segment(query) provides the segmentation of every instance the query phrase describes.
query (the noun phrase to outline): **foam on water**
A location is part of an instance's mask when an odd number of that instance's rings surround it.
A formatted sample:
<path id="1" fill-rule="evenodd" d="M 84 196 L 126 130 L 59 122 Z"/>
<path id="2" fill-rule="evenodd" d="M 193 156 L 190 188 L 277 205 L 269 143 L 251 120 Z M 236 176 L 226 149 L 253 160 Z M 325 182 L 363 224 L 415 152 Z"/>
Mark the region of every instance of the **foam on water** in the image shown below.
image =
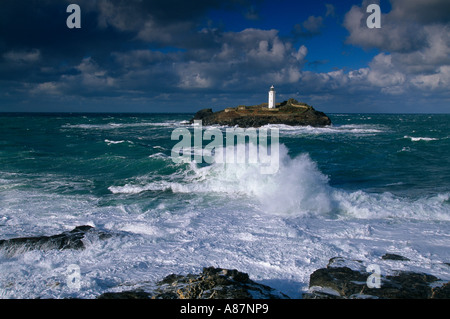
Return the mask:
<path id="1" fill-rule="evenodd" d="M 248 273 L 250 278 L 278 289 L 296 299 L 307 289 L 311 272 L 327 265 L 329 259 L 338 256 L 381 265 L 382 272 L 391 268 L 427 272 L 445 280 L 450 280 L 450 268 L 446 265 L 450 260 L 450 193 L 446 191 L 416 196 L 398 196 L 385 191 L 376 193 L 337 186 L 313 158 L 302 148 L 304 139 L 288 144 L 297 155 L 290 155 L 286 147 L 280 144 L 279 170 L 274 174 L 262 174 L 258 163 L 200 165 L 193 163 L 173 163 L 169 155 L 173 144 L 139 133 L 149 145 L 138 149 L 135 130 L 129 135 L 110 131 L 127 126 L 111 125 L 112 118 L 104 118 L 102 122 L 87 119 L 60 128 L 67 120 L 57 124 L 60 131 L 87 129 L 97 143 L 92 148 L 102 145 L 108 152 L 95 168 L 99 170 L 81 174 L 64 174 L 44 166 L 42 171 L 25 173 L 18 169 L 0 174 L 0 239 L 29 236 L 52 235 L 86 224 L 113 235 L 106 240 L 85 237 L 86 249 L 81 251 L 30 251 L 10 257 L 0 252 L 0 298 L 93 298 L 106 291 L 130 290 L 146 283 L 151 284 L 172 273 L 182 274 L 200 272 L 202 267 L 211 266 L 237 269 Z M 327 128 L 279 128 L 286 137 L 304 135 L 333 134 L 338 144 L 352 135 L 368 144 L 373 140 L 373 134 L 383 136 L 387 129 L 379 124 L 346 124 Z M 406 130 L 395 135 L 393 151 L 403 149 L 408 157 L 421 147 L 430 147 L 445 141 L 441 136 L 437 142 L 413 143 L 402 136 L 435 137 L 431 133 Z M 66 284 L 69 265 L 79 265 L 81 272 L 81 288 L 73 290 Z M 380 257 L 387 252 L 400 254 L 411 260 L 407 262 L 384 261 Z M 123 151 L 125 142 L 107 145 L 107 141 L 134 141 L 133 156 Z M 110 159 L 121 156 L 116 166 L 103 167 Z M 164 135 L 171 124 L 159 118 Z M 88 158 L 79 167 L 93 168 Z M 144 129 L 151 127 L 155 123 L 141 123 Z M 129 168 L 115 175 L 111 170 Z M 402 183 L 394 178 L 385 183 Z M 74 158 L 87 150 L 81 148 Z M 200 150 L 192 150 L 192 155 L 198 155 Z M 342 171 L 352 174 L 352 167 Z M 350 156 L 359 156 L 352 149 Z M 58 155 L 68 151 L 64 147 Z"/>
<path id="2" fill-rule="evenodd" d="M 110 186 L 109 190 L 115 194 L 137 194 L 142 192 L 159 190 L 163 191 L 170 190 L 175 193 L 221 193 L 236 199 L 245 200 L 255 200 L 260 203 L 262 210 L 269 213 L 282 214 L 325 214 L 331 212 L 330 191 L 327 178 L 318 169 L 316 164 L 305 154 L 301 155 L 294 159 L 289 158 L 287 147 L 280 145 L 280 163 L 278 172 L 274 174 L 265 174 L 260 171 L 264 163 L 217 163 L 207 166 L 199 166 L 192 162 L 179 164 L 187 168 L 161 181 L 154 181 L 143 184 L 128 184 L 121 186 Z M 221 157 L 224 149 L 216 151 L 216 158 Z M 254 148 L 250 148 L 246 151 L 259 152 Z M 267 150 L 260 150 L 267 154 Z"/>
<path id="3" fill-rule="evenodd" d="M 418 137 L 404 136 L 405 139 L 409 139 L 413 142 L 424 141 L 434 141 L 439 140 L 438 138 L 422 137 Z"/>
<path id="4" fill-rule="evenodd" d="M 87 224 L 108 232 L 114 236 L 104 242 L 94 238 L 85 238 L 86 249 L 82 251 L 31 251 L 8 258 L 0 253 L 0 296 L 4 298 L 65 298 L 69 297 L 94 298 L 102 292 L 128 290 L 138 287 L 144 282 L 153 283 L 172 273 L 185 274 L 199 271 L 205 266 L 235 268 L 248 273 L 252 279 L 281 290 L 294 298 L 298 298 L 307 287 L 310 274 L 318 268 L 325 267 L 330 258 L 338 256 L 380 264 L 383 270 L 393 266 L 379 258 L 386 252 L 397 253 L 412 260 L 399 266 L 412 270 L 433 273 L 444 279 L 450 279 L 450 271 L 443 263 L 450 259 L 448 231 L 450 226 L 449 222 L 402 220 L 371 215 L 369 203 L 363 206 L 367 200 L 372 200 L 368 194 L 349 194 L 361 197 L 347 199 L 349 205 L 361 205 L 353 208 L 358 217 L 332 218 L 321 215 L 282 215 L 263 212 L 258 208 L 232 200 L 224 198 L 220 207 L 193 200 L 185 205 L 183 210 L 173 211 L 163 203 L 147 211 L 136 205 L 123 205 L 107 207 L 98 207 L 95 202 L 73 197 L 62 196 L 58 198 L 27 198 L 28 213 L 17 201 L 10 211 L 3 210 L 2 228 L 13 237 L 13 231 L 25 235 L 49 235 L 71 229 L 74 225 Z M 69 265 L 79 265 L 81 272 L 81 289 L 72 289 L 66 284 Z M 430 201 L 436 205 L 448 200 L 448 196 Z M 66 209 L 60 204 L 60 210 L 56 213 L 54 203 L 67 203 Z M 19 198 L 20 192 L 13 195 Z M 76 214 L 72 209 L 83 213 Z"/>
<path id="5" fill-rule="evenodd" d="M 386 132 L 386 128 L 380 125 L 360 124 L 331 125 L 324 127 L 300 126 L 292 126 L 280 124 L 271 124 L 263 127 L 270 128 L 278 128 L 280 132 L 288 135 L 301 135 L 305 134 L 310 135 L 333 134 L 342 134 L 363 135 L 379 133 Z"/>
<path id="6" fill-rule="evenodd" d="M 347 218 L 360 218 L 365 219 L 390 218 L 432 220 L 450 220 L 450 206 L 447 205 L 449 194 L 439 194 L 435 196 L 412 199 L 395 196 L 389 193 L 373 194 L 362 191 L 351 192 L 334 188 L 329 185 L 329 179 L 318 169 L 317 165 L 308 154 L 302 154 L 292 159 L 288 154 L 288 150 L 284 145 L 280 145 L 279 171 L 274 174 L 262 174 L 260 168 L 263 163 L 216 163 L 206 166 L 198 166 L 194 162 L 178 164 L 182 169 L 162 180 L 145 183 L 129 183 L 122 186 L 110 186 L 109 190 L 114 194 L 137 194 L 147 191 L 170 191 L 174 193 L 182 193 L 193 194 L 212 193 L 223 194 L 232 199 L 256 203 L 261 211 L 270 214 L 277 214 L 289 216 L 300 216 L 305 215 Z M 215 156 L 222 156 L 223 150 L 218 150 Z M 255 148 L 248 148 L 247 151 L 254 152 Z M 170 160 L 167 156 L 165 160 Z"/>
<path id="7" fill-rule="evenodd" d="M 293 159 L 285 158 L 278 174 L 271 176 L 261 174 L 251 177 L 236 167 L 232 168 L 219 165 L 199 168 L 194 165 L 181 174 L 189 177 L 189 182 L 167 182 L 159 185 L 160 190 L 170 186 L 173 192 L 186 195 L 182 208 L 173 209 L 169 200 L 147 209 L 137 204 L 124 204 L 112 206 L 99 206 L 97 199 L 84 196 L 44 195 L 15 190 L 7 190 L 8 208 L 1 208 L 2 237 L 49 235 L 72 229 L 75 225 L 88 224 L 113 234 L 107 241 L 85 238 L 86 251 L 31 251 L 9 258 L 0 254 L 0 295 L 5 298 L 64 298 L 71 297 L 94 298 L 102 292 L 128 290 L 147 282 L 156 282 L 172 272 L 181 274 L 200 271 L 205 266 L 235 268 L 248 273 L 252 279 L 279 289 L 296 299 L 307 287 L 310 274 L 318 268 L 326 266 L 329 258 L 340 256 L 383 265 L 380 256 L 387 251 L 400 254 L 412 260 L 406 265 L 408 269 L 438 274 L 440 278 L 450 277 L 450 271 L 443 268 L 442 263 L 450 259 L 448 231 L 450 227 L 448 220 L 449 194 L 415 201 L 408 201 L 386 194 L 373 195 L 362 192 L 345 192 L 329 187 L 326 178 L 307 155 L 301 155 Z M 67 286 L 68 265 L 79 265 L 81 272 L 81 288 L 74 290 Z M 204 198 L 209 188 L 220 198 L 215 202 Z M 328 213 L 340 208 L 340 215 L 334 216 Z M 234 188 L 223 187 L 224 181 Z M 434 210 L 435 214 L 430 217 L 429 210 Z"/>
<path id="8" fill-rule="evenodd" d="M 185 123 L 182 121 L 168 121 L 166 122 L 148 122 L 126 123 L 118 123 L 112 122 L 104 124 L 66 124 L 62 125 L 62 128 L 67 129 L 80 129 L 91 130 L 89 129 L 98 130 L 113 130 L 125 128 L 148 127 L 157 127 L 155 128 L 164 127 L 175 127 Z"/>
<path id="9" fill-rule="evenodd" d="M 105 139 L 104 141 L 109 145 L 119 144 L 126 143 L 135 144 L 131 141 L 127 141 L 123 140 L 117 141 Z"/>

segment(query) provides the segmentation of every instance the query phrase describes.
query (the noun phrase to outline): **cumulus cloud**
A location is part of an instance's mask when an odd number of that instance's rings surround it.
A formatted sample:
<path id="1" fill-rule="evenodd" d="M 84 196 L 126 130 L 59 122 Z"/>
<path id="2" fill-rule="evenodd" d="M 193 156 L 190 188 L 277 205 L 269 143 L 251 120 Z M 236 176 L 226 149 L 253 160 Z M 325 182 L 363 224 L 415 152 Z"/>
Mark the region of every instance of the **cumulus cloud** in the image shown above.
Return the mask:
<path id="1" fill-rule="evenodd" d="M 63 93 L 60 90 L 60 84 L 56 82 L 42 82 L 44 83 L 40 83 L 33 87 L 30 91 L 31 94 L 44 94 L 59 95 Z"/>
<path id="2" fill-rule="evenodd" d="M 163 49 L 141 49 L 111 52 L 115 67 L 114 72 L 107 72 L 99 66 L 94 59 L 84 59 L 74 69 L 78 71 L 76 75 L 64 75 L 60 79 L 63 83 L 74 82 L 88 85 L 92 88 L 97 88 L 100 94 L 109 87 L 132 91 L 146 91 L 150 95 L 152 90 L 160 92 L 169 92 L 179 89 L 187 91 L 200 90 L 207 92 L 238 92 L 253 90 L 258 83 L 271 84 L 275 82 L 279 84 L 294 84 L 299 80 L 308 50 L 304 45 L 296 49 L 289 40 L 280 37 L 277 30 L 265 30 L 251 28 L 236 32 L 223 32 L 213 29 L 201 29 L 191 36 L 199 42 L 198 46 L 189 49 L 175 50 L 167 52 Z"/>
<path id="3" fill-rule="evenodd" d="M 449 64 L 444 66 L 440 66 L 435 73 L 431 74 L 418 75 L 412 78 L 412 84 L 417 87 L 421 89 L 430 90 L 445 90 L 447 93 L 449 88 L 450 82 L 450 68 Z"/>
<path id="4" fill-rule="evenodd" d="M 83 95 L 87 96 L 92 95 L 98 95 L 111 94 L 111 89 L 116 88 L 116 80 L 111 76 L 107 70 L 101 68 L 92 58 L 88 57 L 83 59 L 78 65 L 74 66 L 72 72 L 63 74 L 53 81 L 44 81 L 46 82 L 32 84 L 29 92 L 34 95 L 39 94 L 64 95 Z"/>
<path id="5" fill-rule="evenodd" d="M 324 26 L 323 21 L 323 17 L 319 16 L 309 16 L 307 20 L 300 24 L 295 24 L 292 31 L 293 34 L 298 37 L 309 37 L 314 36 L 320 34 Z M 329 14 L 328 11 L 327 9 L 327 14 Z"/>
<path id="6" fill-rule="evenodd" d="M 289 83 L 294 83 L 299 80 L 301 67 L 305 62 L 307 51 L 305 46 L 295 49 L 291 43 L 280 38 L 277 30 L 245 29 L 239 32 L 227 32 L 216 36 L 215 40 L 220 46 L 212 46 L 208 52 L 209 60 L 192 58 L 188 62 L 179 61 L 176 65 L 180 79 L 179 86 L 185 88 L 208 88 L 213 87 L 219 90 L 238 90 L 247 89 L 254 83 L 263 83 L 276 82 L 280 84 Z"/>
<path id="7" fill-rule="evenodd" d="M 450 66 L 450 3 L 446 0 L 391 0 L 392 10 L 382 15 L 382 29 L 368 29 L 365 23 L 367 16 L 365 9 L 368 2 L 363 1 L 361 6 L 353 6 L 344 18 L 344 25 L 349 32 L 347 42 L 354 45 L 369 49 L 375 48 L 383 52 L 376 56 L 369 65 L 367 73 L 367 81 L 372 85 L 382 88 L 382 92 L 390 94 L 397 94 L 416 89 L 427 90 L 450 89 L 448 70 Z"/>
<path id="8" fill-rule="evenodd" d="M 32 49 L 31 51 L 14 51 L 16 50 L 9 51 L 3 54 L 4 60 L 5 58 L 8 62 L 17 63 L 33 63 L 39 61 L 41 57 L 41 53 L 40 50 L 36 49 Z"/>
<path id="9" fill-rule="evenodd" d="M 218 0 L 181 1 L 137 0 L 78 0 L 83 16 L 83 29 L 69 31 L 65 26 L 66 10 L 59 0 L 46 0 L 42 15 L 35 14 L 42 4 L 33 2 L 26 6 L 20 6 L 14 0 L 6 0 L 0 16 L 0 78 L 10 94 L 15 90 L 22 95 L 27 92 L 36 95 L 87 97 L 122 97 L 126 100 L 162 98 L 193 94 L 200 96 L 211 96 L 214 101 L 219 95 L 225 100 L 231 96 L 247 96 L 261 92 L 263 96 L 270 85 L 275 84 L 278 92 L 301 94 L 320 101 L 331 100 L 336 97 L 387 96 L 405 96 L 419 92 L 444 94 L 450 90 L 450 17 L 448 0 L 391 0 L 390 12 L 382 5 L 382 29 L 368 29 L 366 25 L 366 6 L 378 0 L 365 0 L 349 8 L 337 3 L 322 6 L 323 13 L 315 12 L 299 21 L 283 22 L 284 30 L 256 27 L 264 24 L 258 2 L 247 0 L 222 1 Z M 341 25 L 348 30 L 347 44 L 378 51 L 369 63 L 356 70 L 334 69 L 328 72 L 312 72 L 308 58 L 318 46 L 308 47 L 312 37 L 322 34 L 327 24 L 336 22 L 343 7 L 348 10 Z M 238 29 L 228 29 L 207 19 L 209 10 L 233 10 L 244 17 L 253 27 Z"/>
<path id="10" fill-rule="evenodd" d="M 411 21 L 426 24 L 446 23 L 450 22 L 450 2 L 443 0 L 391 0 L 392 10 L 391 15 L 395 18 L 405 21 Z"/>
<path id="11" fill-rule="evenodd" d="M 366 11 L 367 6 L 363 4 L 361 7 L 357 6 L 353 6 L 349 12 L 345 15 L 344 25 L 350 33 L 347 39 L 347 43 L 367 48 L 376 48 L 384 51 L 395 52 L 409 52 L 418 50 L 426 46 L 426 35 L 421 25 L 408 21 L 402 22 L 391 14 L 383 14 L 381 18 L 382 27 L 379 29 L 369 29 L 366 24 L 366 20 L 369 14 Z"/>
<path id="12" fill-rule="evenodd" d="M 448 0 L 391 0 L 392 6 L 392 10 L 381 17 L 382 25 L 381 29 L 369 29 L 366 25 L 366 19 L 368 15 L 365 10 L 370 1 L 364 0 L 361 6 L 353 6 L 350 11 L 346 14 L 343 25 L 348 29 L 349 35 L 347 39 L 348 43 L 367 48 L 376 48 L 384 51 L 404 53 L 413 52 L 425 49 L 435 45 L 448 45 L 448 37 L 444 38 L 432 38 L 436 31 L 443 30 L 448 33 L 448 29 L 450 20 L 450 6 Z M 439 32 L 440 37 L 443 32 Z M 437 40 L 442 43 L 436 43 Z"/>
<path id="13" fill-rule="evenodd" d="M 392 62 L 392 56 L 388 54 L 380 53 L 370 62 L 369 67 L 369 72 L 367 78 L 370 84 L 374 85 L 378 87 L 388 87 L 402 85 L 405 81 L 405 77 L 402 73 L 395 70 L 395 67 Z"/>

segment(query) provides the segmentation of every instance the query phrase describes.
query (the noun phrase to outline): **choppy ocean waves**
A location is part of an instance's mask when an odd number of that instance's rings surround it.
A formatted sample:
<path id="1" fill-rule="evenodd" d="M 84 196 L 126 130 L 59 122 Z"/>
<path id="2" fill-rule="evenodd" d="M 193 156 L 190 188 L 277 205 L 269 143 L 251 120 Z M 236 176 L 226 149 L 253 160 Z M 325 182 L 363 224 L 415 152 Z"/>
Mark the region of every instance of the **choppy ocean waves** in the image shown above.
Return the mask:
<path id="1" fill-rule="evenodd" d="M 425 137 L 418 137 L 406 136 L 405 134 L 404 138 L 406 139 L 410 139 L 413 142 L 425 141 L 426 142 L 431 141 L 435 141 L 439 140 L 439 138 Z"/>
<path id="2" fill-rule="evenodd" d="M 287 148 L 281 144 L 280 151 L 280 166 L 278 172 L 274 174 L 262 174 L 258 167 L 263 164 L 255 163 L 238 164 L 232 163 L 225 164 L 217 163 L 206 166 L 199 166 L 194 163 L 186 163 L 174 164 L 169 156 L 162 153 L 158 153 L 152 156 L 168 164 L 178 166 L 177 171 L 167 176 L 155 175 L 150 174 L 141 176 L 134 181 L 121 185 L 111 185 L 108 189 L 113 194 L 138 194 L 150 191 L 156 191 L 202 195 L 203 194 L 215 194 L 223 197 L 225 201 L 232 200 L 244 203 L 253 202 L 260 211 L 269 214 L 278 214 L 288 216 L 319 216 L 333 218 L 359 218 L 366 219 L 389 218 L 429 220 L 450 220 L 449 193 L 438 194 L 414 199 L 406 197 L 397 196 L 387 192 L 379 194 L 362 191 L 348 191 L 330 186 L 328 177 L 319 170 L 317 165 L 308 154 L 301 154 L 293 158 L 289 157 Z"/>
<path id="3" fill-rule="evenodd" d="M 262 174 L 258 163 L 201 165 L 189 162 L 173 163 L 170 152 L 176 141 L 170 141 L 170 131 L 180 125 L 192 129 L 191 125 L 183 121 L 188 116 L 180 115 L 176 117 L 158 116 L 136 117 L 74 117 L 5 119 L 4 140 L 0 153 L 3 165 L 0 169 L 0 239 L 57 234 L 86 224 L 112 235 L 108 240 L 85 239 L 86 250 L 32 250 L 10 257 L 0 252 L 0 298 L 93 298 L 106 291 L 130 290 L 145 281 L 154 282 L 171 273 L 194 273 L 208 266 L 237 269 L 249 274 L 251 279 L 268 284 L 296 299 L 307 288 L 310 274 L 317 269 L 325 267 L 331 257 L 341 256 L 382 266 L 396 261 L 383 261 L 381 257 L 387 252 L 406 256 L 410 261 L 399 264 L 402 269 L 430 273 L 444 279 L 450 279 L 450 240 L 450 192 L 448 186 L 448 120 L 444 117 L 430 119 L 403 115 L 377 116 L 335 115 L 334 125 L 325 128 L 273 126 L 279 128 L 281 140 L 279 170 L 274 174 Z M 72 291 L 66 282 L 69 265 L 79 265 L 81 272 L 81 288 Z M 193 149 L 191 155 L 199 155 L 200 150 Z"/>
<path id="4" fill-rule="evenodd" d="M 174 121 L 156 122 L 147 122 L 125 123 L 120 123 L 112 122 L 101 124 L 95 123 L 97 124 L 70 124 L 70 123 L 62 125 L 61 128 L 66 129 L 73 129 L 96 130 L 114 130 L 128 128 L 152 127 L 156 128 L 167 127 L 177 127 L 181 125 L 185 125 L 187 121 L 182 121 L 172 120 Z"/>
<path id="5" fill-rule="evenodd" d="M 290 157 L 285 147 L 281 146 L 279 171 L 275 174 L 261 174 L 257 166 L 215 164 L 200 167 L 194 163 L 173 163 L 170 157 L 161 153 L 151 158 L 174 168 L 170 174 L 163 174 L 159 171 L 149 171 L 122 184 L 110 185 L 107 197 L 117 200 L 108 204 L 105 199 L 90 195 L 66 195 L 23 189 L 4 189 L 1 194 L 4 205 L 0 208 L 2 239 L 20 236 L 50 235 L 69 230 L 78 225 L 90 225 L 113 235 L 103 242 L 90 237 L 83 241 L 87 249 L 80 251 L 29 251 L 11 258 L 0 253 L 0 298 L 93 298 L 103 292 L 111 290 L 126 290 L 142 283 L 142 278 L 149 282 L 154 282 L 171 273 L 191 272 L 210 265 L 237 269 L 249 273 L 253 280 L 265 282 L 294 298 L 298 297 L 307 286 L 310 274 L 334 256 L 343 256 L 372 263 L 381 263 L 380 256 L 387 252 L 398 253 L 412 260 L 407 265 L 410 269 L 438 274 L 442 278 L 450 278 L 450 272 L 441 265 L 448 259 L 448 231 L 450 216 L 450 193 L 414 199 L 395 196 L 388 193 L 375 194 L 362 191 L 347 191 L 330 186 L 329 180 L 307 153 Z M 69 265 L 78 265 L 81 271 L 81 286 L 77 291 L 65 285 Z"/>
<path id="6" fill-rule="evenodd" d="M 329 134 L 347 134 L 362 135 L 379 133 L 388 132 L 388 128 L 382 125 L 368 124 L 355 124 L 333 125 L 328 126 L 324 127 L 300 126 L 292 126 L 280 124 L 270 124 L 263 127 L 272 128 L 278 128 L 281 133 L 292 135 L 304 135 L 308 134 L 312 135 Z"/>

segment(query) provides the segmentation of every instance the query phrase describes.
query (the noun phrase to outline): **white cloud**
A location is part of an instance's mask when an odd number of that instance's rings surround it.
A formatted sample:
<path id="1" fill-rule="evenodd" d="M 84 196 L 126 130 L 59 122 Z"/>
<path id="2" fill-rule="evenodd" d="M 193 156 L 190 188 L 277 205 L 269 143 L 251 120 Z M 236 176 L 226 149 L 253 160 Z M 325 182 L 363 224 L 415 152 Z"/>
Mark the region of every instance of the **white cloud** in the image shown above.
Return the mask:
<path id="1" fill-rule="evenodd" d="M 281 35 L 279 30 L 250 28 L 239 31 L 225 31 L 210 24 L 199 23 L 206 15 L 190 10 L 196 16 L 190 17 L 187 13 L 160 9 L 169 6 L 161 2 L 130 0 L 131 4 L 121 0 L 102 0 L 94 1 L 81 0 L 83 9 L 97 11 L 98 25 L 101 33 L 126 36 L 127 44 L 123 46 L 114 46 L 111 54 L 109 48 L 102 51 L 103 55 L 97 54 L 92 50 L 93 58 L 70 58 L 69 66 L 59 67 L 57 63 L 44 63 L 40 50 L 11 50 L 2 55 L 4 62 L 18 69 L 28 69 L 33 63 L 42 62 L 27 83 L 33 94 L 88 96 L 104 96 L 121 95 L 132 98 L 164 97 L 194 94 L 217 97 L 222 101 L 233 96 L 254 96 L 261 91 L 264 96 L 268 86 L 275 84 L 279 93 L 299 92 L 317 100 L 333 102 L 334 98 L 349 101 L 367 101 L 388 96 L 396 99 L 406 98 L 414 94 L 430 95 L 450 91 L 450 20 L 448 12 L 448 0 L 391 0 L 392 10 L 388 13 L 383 5 L 382 29 L 367 29 L 366 20 L 368 14 L 365 9 L 369 3 L 381 3 L 376 0 L 364 0 L 360 6 L 354 6 L 346 13 L 343 25 L 349 32 L 347 43 L 363 48 L 380 50 L 365 67 L 354 70 L 339 69 L 328 72 L 308 71 L 304 69 L 309 54 L 307 46 L 301 44 L 302 37 L 320 33 L 326 22 L 337 19 L 328 18 L 336 15 L 336 8 L 331 4 L 324 5 L 323 17 L 311 16 L 294 27 L 294 31 L 289 36 Z M 211 8 L 212 4 L 184 3 L 184 7 L 195 6 Z M 37 72 L 47 71 L 41 82 L 36 84 Z M 51 52 L 42 47 L 42 52 Z"/>
<path id="2" fill-rule="evenodd" d="M 434 91 L 435 90 L 442 89 L 448 91 L 450 84 L 450 66 L 446 65 L 447 66 L 441 66 L 436 73 L 432 74 L 424 75 L 420 75 L 413 77 L 412 81 L 413 85 L 420 89 L 425 90 L 430 90 Z"/>
<path id="3" fill-rule="evenodd" d="M 15 63 L 33 63 L 38 61 L 41 59 L 41 55 L 40 50 L 36 49 L 32 49 L 31 51 L 9 51 L 3 54 L 3 56 L 7 61 Z"/>
<path id="4" fill-rule="evenodd" d="M 31 94 L 44 94 L 57 95 L 61 94 L 60 87 L 60 85 L 56 82 L 43 82 L 45 83 L 40 83 L 32 88 L 30 91 Z"/>
<path id="5" fill-rule="evenodd" d="M 74 69 L 79 72 L 76 74 L 62 74 L 56 81 L 50 81 L 34 84 L 30 90 L 30 94 L 48 94 L 55 95 L 59 94 L 76 95 L 90 94 L 94 93 L 99 95 L 103 92 L 109 92 L 111 89 L 116 87 L 116 79 L 108 75 L 107 71 L 100 68 L 92 58 L 84 58 Z"/>
<path id="6" fill-rule="evenodd" d="M 108 75 L 108 72 L 105 70 L 100 68 L 96 62 L 92 58 L 84 58 L 81 62 L 76 68 L 80 73 L 76 75 L 63 75 L 62 79 L 73 82 L 74 81 L 78 82 L 82 84 L 89 89 L 99 89 L 110 88 L 115 85 L 115 79 Z"/>
<path id="7" fill-rule="evenodd" d="M 446 0 L 391 0 L 392 10 L 382 16 L 382 29 L 369 29 L 365 24 L 366 14 L 364 9 L 368 1 L 363 1 L 362 6 L 353 6 L 345 16 L 344 25 L 349 30 L 348 43 L 368 49 L 376 48 L 382 52 L 375 56 L 367 68 L 350 72 L 349 75 L 353 80 L 364 81 L 369 85 L 380 89 L 381 93 L 393 95 L 441 90 L 450 90 L 449 74 L 450 66 L 450 2 Z"/>
<path id="8" fill-rule="evenodd" d="M 298 82 L 301 76 L 301 69 L 308 51 L 305 45 L 296 50 L 290 42 L 279 38 L 277 30 L 264 30 L 251 28 L 236 32 L 227 32 L 220 34 L 214 34 L 214 41 L 218 44 L 205 49 L 198 58 L 190 52 L 190 60 L 185 63 L 181 57 L 174 65 L 174 70 L 179 77 L 179 87 L 186 88 L 215 88 L 219 90 L 239 90 L 248 89 L 255 85 L 268 82 L 282 84 L 290 84 Z M 204 56 L 210 58 L 205 60 Z"/>
<path id="9" fill-rule="evenodd" d="M 298 50 L 298 51 L 292 53 L 292 54 L 295 58 L 295 59 L 301 63 L 304 63 L 305 58 L 308 53 L 308 50 L 306 46 L 303 45 L 302 44 Z"/>
<path id="10" fill-rule="evenodd" d="M 383 14 L 381 18 L 381 29 L 371 29 L 367 27 L 366 22 L 368 15 L 365 10 L 366 6 L 353 6 L 349 12 L 345 16 L 343 25 L 350 33 L 347 39 L 347 43 L 367 48 L 376 48 L 384 51 L 395 52 L 411 52 L 423 48 L 426 44 L 426 35 L 422 27 L 408 21 L 404 22 L 400 21 L 395 17 L 390 14 Z"/>
<path id="11" fill-rule="evenodd" d="M 369 67 L 370 70 L 367 76 L 367 81 L 371 84 L 378 87 L 386 87 L 402 85 L 405 81 L 405 75 L 400 72 L 396 71 L 394 66 L 392 62 L 392 56 L 389 54 L 380 53 L 370 62 Z"/>

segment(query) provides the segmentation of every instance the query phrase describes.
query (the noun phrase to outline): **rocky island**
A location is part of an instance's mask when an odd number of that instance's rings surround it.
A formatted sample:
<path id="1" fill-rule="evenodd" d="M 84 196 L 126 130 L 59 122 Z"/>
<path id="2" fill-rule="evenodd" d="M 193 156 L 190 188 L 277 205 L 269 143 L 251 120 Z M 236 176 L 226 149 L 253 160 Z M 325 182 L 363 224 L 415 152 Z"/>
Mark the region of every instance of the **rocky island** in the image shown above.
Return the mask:
<path id="1" fill-rule="evenodd" d="M 236 126 L 244 128 L 251 127 L 259 127 L 270 124 L 282 124 L 294 126 L 306 126 L 321 127 L 331 125 L 331 120 L 325 113 L 318 111 L 305 103 L 301 103 L 294 99 L 290 99 L 279 104 L 272 108 L 269 108 L 267 103 L 251 106 L 245 106 L 243 105 L 231 108 L 227 108 L 221 111 L 214 112 L 209 108 L 198 111 L 190 122 L 192 123 L 196 120 L 202 120 L 203 125 L 216 125 Z"/>

